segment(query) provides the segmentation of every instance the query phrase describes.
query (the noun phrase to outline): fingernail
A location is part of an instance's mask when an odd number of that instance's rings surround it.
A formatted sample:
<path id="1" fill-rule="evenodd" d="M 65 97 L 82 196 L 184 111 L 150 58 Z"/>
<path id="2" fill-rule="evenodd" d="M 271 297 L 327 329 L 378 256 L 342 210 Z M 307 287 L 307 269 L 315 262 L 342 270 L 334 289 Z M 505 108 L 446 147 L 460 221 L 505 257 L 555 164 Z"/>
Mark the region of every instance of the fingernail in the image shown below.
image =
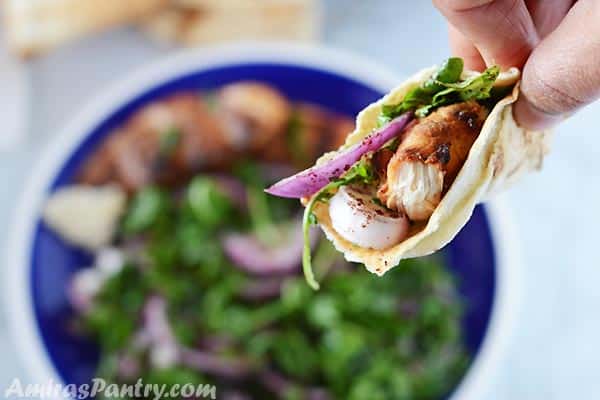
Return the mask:
<path id="1" fill-rule="evenodd" d="M 534 130 L 541 130 L 546 129 L 557 124 L 563 120 L 566 116 L 559 114 L 550 114 L 532 104 L 521 92 L 519 98 L 513 108 L 513 115 L 518 125 L 527 129 Z"/>

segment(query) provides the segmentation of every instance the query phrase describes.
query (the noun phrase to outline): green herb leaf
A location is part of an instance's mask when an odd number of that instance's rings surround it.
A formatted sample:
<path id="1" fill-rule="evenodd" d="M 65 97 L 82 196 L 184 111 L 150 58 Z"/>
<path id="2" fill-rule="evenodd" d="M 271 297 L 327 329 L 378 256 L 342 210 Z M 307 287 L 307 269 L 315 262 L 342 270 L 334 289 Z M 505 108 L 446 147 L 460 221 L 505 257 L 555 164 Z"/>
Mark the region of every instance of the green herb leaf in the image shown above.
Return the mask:
<path id="1" fill-rule="evenodd" d="M 135 195 L 123 220 L 123 231 L 127 234 L 133 234 L 141 232 L 149 228 L 156 223 L 161 215 L 168 211 L 169 203 L 167 194 L 157 187 L 151 186 L 143 189 Z"/>
<path id="2" fill-rule="evenodd" d="M 197 176 L 192 181 L 187 190 L 187 201 L 197 221 L 207 228 L 213 228 L 220 224 L 225 222 L 232 211 L 233 207 L 230 199 L 222 191 L 212 179 L 201 176 Z"/>
<path id="3" fill-rule="evenodd" d="M 289 330 L 281 333 L 274 338 L 274 346 L 273 357 L 276 364 L 288 375 L 292 377 L 304 380 L 309 379 L 314 373 L 315 368 L 318 362 L 317 354 L 305 335 L 296 330 Z"/>
<path id="4" fill-rule="evenodd" d="M 440 82 L 440 85 L 446 88 L 446 89 L 439 92 L 433 97 L 433 104 L 438 104 L 442 102 L 444 98 L 451 94 L 456 93 L 462 101 L 487 99 L 490 95 L 493 84 L 496 80 L 500 72 L 499 66 L 492 66 L 479 75 L 472 76 L 464 81 L 457 83 L 446 83 Z"/>
<path id="5" fill-rule="evenodd" d="M 423 88 L 426 92 L 433 93 L 443 89 L 443 83 L 453 83 L 458 82 L 462 73 L 464 65 L 462 59 L 457 57 L 451 57 L 442 64 L 440 68 L 423 86 Z"/>
<path id="6" fill-rule="evenodd" d="M 469 78 L 461 82 L 459 81 L 463 70 L 463 61 L 459 58 L 449 58 L 432 77 L 421 85 L 409 91 L 399 104 L 383 105 L 381 113 L 378 117 L 379 126 L 385 125 L 395 117 L 407 111 L 414 110 L 417 117 L 424 117 L 436 108 L 442 106 L 470 100 L 484 100 L 490 97 L 492 87 L 499 74 L 499 67 L 495 66 L 488 68 L 482 73 Z"/>
<path id="7" fill-rule="evenodd" d="M 383 126 L 397 116 L 405 112 L 412 110 L 422 110 L 416 116 L 422 116 L 425 112 L 429 112 L 431 103 L 434 95 L 445 88 L 442 83 L 454 83 L 459 80 L 463 70 L 463 59 L 454 57 L 445 61 L 434 75 L 423 84 L 409 91 L 400 103 L 393 105 L 383 105 L 381 114 L 378 118 L 379 126 Z"/>

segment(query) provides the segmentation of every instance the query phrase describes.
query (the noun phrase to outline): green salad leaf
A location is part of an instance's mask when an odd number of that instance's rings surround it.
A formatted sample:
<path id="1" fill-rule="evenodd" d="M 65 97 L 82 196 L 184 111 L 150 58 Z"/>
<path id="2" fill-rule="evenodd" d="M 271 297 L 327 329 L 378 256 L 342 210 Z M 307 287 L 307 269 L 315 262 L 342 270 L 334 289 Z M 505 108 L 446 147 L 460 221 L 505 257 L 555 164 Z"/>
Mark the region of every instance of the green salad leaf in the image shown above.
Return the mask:
<path id="1" fill-rule="evenodd" d="M 437 72 L 423 84 L 414 88 L 408 92 L 400 103 L 393 105 L 383 105 L 381 113 L 379 117 L 379 122 L 380 126 L 384 125 L 397 116 L 407 111 L 416 110 L 431 104 L 434 95 L 446 88 L 443 84 L 452 84 L 458 82 L 463 70 L 463 61 L 461 58 L 453 57 L 445 61 Z"/>
<path id="2" fill-rule="evenodd" d="M 463 71 L 463 61 L 459 58 L 449 58 L 432 77 L 422 84 L 409 91 L 399 104 L 383 105 L 378 124 L 384 125 L 402 113 L 413 110 L 418 117 L 424 117 L 436 108 L 445 105 L 471 100 L 483 100 L 489 98 L 493 85 L 497 78 L 500 71 L 498 66 L 492 66 L 481 73 L 460 81 L 460 77 Z"/>
<path id="3" fill-rule="evenodd" d="M 368 154 L 339 178 L 332 181 L 311 200 L 304 212 L 304 232 L 307 244 L 303 256 L 304 278 L 297 264 L 293 272 L 259 275 L 235 265 L 223 243 L 223 236 L 233 232 L 261 237 L 262 245 L 268 251 L 282 243 L 286 227 L 297 221 L 299 206 L 295 201 L 270 197 L 263 193 L 265 171 L 256 162 L 246 161 L 232 171 L 243 185 L 246 202 L 242 205 L 213 173 L 199 174 L 184 185 L 172 188 L 147 186 L 132 196 L 121 222 L 121 233 L 112 244 L 123 252 L 124 266 L 104 281 L 71 326 L 96 338 L 100 348 L 100 358 L 96 374 L 115 384 L 134 384 L 138 378 L 169 388 L 186 384 L 213 384 L 224 388 L 223 396 L 230 394 L 261 399 L 280 398 L 294 400 L 323 396 L 334 399 L 397 399 L 432 400 L 449 392 L 464 373 L 469 361 L 462 334 L 462 304 L 451 275 L 440 256 L 406 260 L 383 279 L 343 261 L 328 240 L 321 238 L 312 257 L 307 235 L 311 225 L 318 223 L 313 209 L 317 203 L 328 201 L 340 186 L 351 184 L 374 184 L 379 178 Z M 155 345 L 142 341 L 147 301 L 156 295 L 165 301 L 165 321 L 171 329 L 175 347 L 207 353 L 221 366 L 248 370 L 238 379 L 233 379 L 216 370 L 195 370 L 182 358 L 167 366 L 157 365 L 154 359 Z M 486 86 L 474 81 L 460 88 L 439 84 L 440 80 L 449 81 L 457 71 L 455 63 L 441 76 L 424 86 L 428 90 L 476 93 Z M 268 377 L 283 383 L 274 389 Z M 325 290 L 314 291 L 319 281 Z M 318 273 L 314 277 L 311 263 Z"/>
<path id="4" fill-rule="evenodd" d="M 219 224 L 231 215 L 233 207 L 231 200 L 217 185 L 212 179 L 206 177 L 196 176 L 191 182 L 187 190 L 187 201 L 194 215 L 200 223 L 208 227 L 213 227 Z"/>
<path id="5" fill-rule="evenodd" d="M 137 193 L 131 202 L 122 223 L 122 228 L 125 234 L 132 234 L 139 233 L 153 226 L 167 211 L 169 207 L 168 195 L 163 190 L 153 186 L 149 186 Z"/>
<path id="6" fill-rule="evenodd" d="M 493 85 L 499 74 L 500 71 L 498 66 L 492 66 L 479 75 L 473 76 L 461 82 L 453 83 L 439 83 L 444 89 L 437 92 L 432 98 L 430 104 L 419 107 L 415 112 L 417 116 L 425 116 L 434 109 L 441 106 L 463 101 L 476 100 L 484 100 L 489 98 Z"/>
<path id="7" fill-rule="evenodd" d="M 251 228 L 263 245 L 268 246 L 278 245 L 282 235 L 286 235 L 289 227 L 287 220 L 291 211 L 289 202 L 284 199 L 265 195 L 264 188 L 267 182 L 263 179 L 260 167 L 254 163 L 245 160 L 238 163 L 234 169 L 235 174 L 246 184 L 246 197 Z M 287 221 L 282 223 L 277 223 L 277 221 Z"/>

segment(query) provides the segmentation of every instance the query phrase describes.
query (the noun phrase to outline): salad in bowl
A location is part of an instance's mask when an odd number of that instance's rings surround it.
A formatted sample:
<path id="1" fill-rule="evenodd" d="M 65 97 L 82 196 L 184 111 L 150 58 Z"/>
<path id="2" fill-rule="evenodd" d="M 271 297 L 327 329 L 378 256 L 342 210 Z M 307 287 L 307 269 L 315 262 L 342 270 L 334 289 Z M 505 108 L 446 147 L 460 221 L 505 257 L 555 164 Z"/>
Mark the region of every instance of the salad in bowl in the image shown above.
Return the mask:
<path id="1" fill-rule="evenodd" d="M 308 242 L 320 291 L 309 288 L 302 274 L 302 207 L 297 201 L 269 196 L 263 188 L 313 164 L 320 154 L 338 148 L 354 126 L 353 115 L 384 92 L 384 85 L 338 66 L 355 58 L 321 50 L 299 50 L 297 56 L 275 56 L 272 48 L 254 48 L 186 53 L 146 71 L 138 82 L 124 84 L 119 96 L 106 96 L 112 104 L 81 119 L 78 128 L 69 127 L 71 144 L 62 148 L 63 155 L 40 161 L 42 187 L 34 184 L 40 207 L 24 202 L 28 221 L 16 235 L 15 258 L 27 265 L 26 273 L 12 276 L 10 282 L 28 298 L 14 312 L 14 327 L 31 327 L 20 341 L 45 355 L 36 377 L 48 376 L 79 385 L 97 376 L 111 383 L 134 384 L 140 377 L 145 382 L 172 385 L 189 383 L 214 385 L 220 399 L 440 399 L 446 396 L 472 396 L 496 359 L 502 337 L 498 328 L 502 275 L 495 272 L 500 263 L 486 209 L 478 205 L 470 221 L 444 250 L 432 256 L 401 261 L 401 265 L 381 278 L 344 259 L 316 227 L 310 229 Z M 325 61 L 324 53 L 338 57 L 338 61 Z"/>

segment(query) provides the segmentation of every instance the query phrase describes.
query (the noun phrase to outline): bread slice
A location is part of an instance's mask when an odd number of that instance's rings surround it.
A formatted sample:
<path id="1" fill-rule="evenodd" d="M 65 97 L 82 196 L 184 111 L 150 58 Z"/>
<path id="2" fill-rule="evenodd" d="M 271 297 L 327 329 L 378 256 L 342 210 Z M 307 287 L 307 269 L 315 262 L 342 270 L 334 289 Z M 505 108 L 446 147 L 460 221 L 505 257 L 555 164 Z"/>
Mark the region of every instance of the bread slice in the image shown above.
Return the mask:
<path id="1" fill-rule="evenodd" d="M 317 39 L 319 28 L 320 12 L 317 0 L 175 0 L 174 5 L 146 19 L 142 25 L 143 29 L 153 37 L 163 41 L 189 46 L 234 40 L 257 39 L 275 39 L 309 41 Z"/>
<path id="2" fill-rule="evenodd" d="M 137 20 L 141 17 L 156 11 L 170 2 L 170 0 L 2 0 L 4 23 L 6 28 L 9 45 L 13 51 L 24 57 L 35 55 L 49 50 L 61 44 L 78 38 L 85 35 L 115 26 Z"/>
<path id="3" fill-rule="evenodd" d="M 314 7 L 317 2 L 310 0 L 172 0 L 174 5 L 180 7 L 193 9 L 214 10 L 220 9 L 230 11 L 255 9 L 263 9 L 275 6 L 282 6 L 287 8 L 296 7 L 306 8 L 307 7 Z"/>

